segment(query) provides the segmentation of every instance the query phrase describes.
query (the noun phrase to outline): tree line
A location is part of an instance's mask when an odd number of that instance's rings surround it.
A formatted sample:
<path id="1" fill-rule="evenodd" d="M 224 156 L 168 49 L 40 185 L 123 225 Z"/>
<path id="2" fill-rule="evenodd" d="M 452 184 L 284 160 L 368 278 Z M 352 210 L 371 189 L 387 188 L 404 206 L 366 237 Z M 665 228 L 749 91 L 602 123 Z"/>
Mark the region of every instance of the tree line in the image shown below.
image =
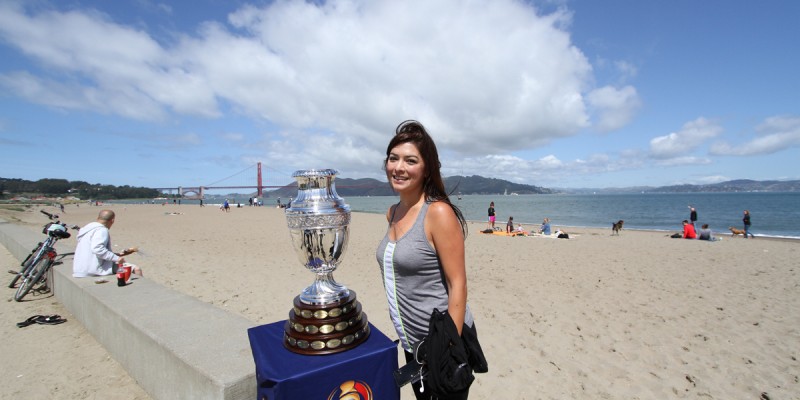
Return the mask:
<path id="1" fill-rule="evenodd" d="M 106 200 L 140 198 L 150 198 L 163 196 L 159 190 L 141 187 L 121 186 L 93 184 L 83 181 L 71 181 L 64 179 L 42 179 L 35 181 L 30 181 L 22 179 L 0 178 L 0 198 L 11 198 L 16 196 L 33 197 L 41 196 L 50 197 L 62 197 L 73 196 L 85 200 L 93 199 L 100 200 Z"/>

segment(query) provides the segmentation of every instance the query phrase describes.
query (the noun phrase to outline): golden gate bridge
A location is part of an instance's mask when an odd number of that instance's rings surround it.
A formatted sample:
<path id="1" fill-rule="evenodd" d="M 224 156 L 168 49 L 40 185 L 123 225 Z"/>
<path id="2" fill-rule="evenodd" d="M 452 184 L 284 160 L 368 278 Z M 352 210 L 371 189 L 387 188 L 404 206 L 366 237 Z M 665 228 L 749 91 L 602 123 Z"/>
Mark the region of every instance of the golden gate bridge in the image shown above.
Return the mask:
<path id="1" fill-rule="evenodd" d="M 264 189 L 275 188 L 281 188 L 286 185 L 263 185 L 262 163 L 258 162 L 257 164 L 249 166 L 243 170 L 232 175 L 207 185 L 192 187 L 185 186 L 153 188 L 160 191 L 167 191 L 171 192 L 177 190 L 180 197 L 187 199 L 204 199 L 206 190 L 229 189 L 256 189 L 258 197 L 262 197 Z M 214 186 L 220 183 L 251 169 L 254 166 L 256 166 L 257 172 L 256 181 L 256 185 L 250 186 Z M 290 174 L 287 179 L 291 179 Z"/>

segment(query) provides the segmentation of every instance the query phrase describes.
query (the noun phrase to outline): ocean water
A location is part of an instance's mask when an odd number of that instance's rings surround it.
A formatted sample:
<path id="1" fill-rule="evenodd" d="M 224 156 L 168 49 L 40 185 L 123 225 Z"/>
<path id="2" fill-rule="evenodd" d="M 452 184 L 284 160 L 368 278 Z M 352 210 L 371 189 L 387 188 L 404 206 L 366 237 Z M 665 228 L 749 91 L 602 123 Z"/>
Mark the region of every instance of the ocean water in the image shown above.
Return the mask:
<path id="1" fill-rule="evenodd" d="M 751 231 L 758 236 L 800 238 L 800 193 L 749 193 L 628 194 L 532 195 L 463 195 L 460 200 L 454 196 L 451 200 L 460 207 L 465 217 L 472 221 L 488 221 L 487 210 L 490 202 L 494 201 L 497 218 L 496 226 L 504 227 L 509 216 L 513 216 L 515 223 L 528 227 L 538 227 L 546 216 L 554 227 L 578 227 L 611 228 L 611 224 L 621 219 L 625 221 L 624 229 L 657 230 L 671 232 L 682 232 L 682 221 L 689 218 L 689 205 L 694 206 L 698 213 L 698 226 L 708 223 L 713 232 L 729 233 L 728 226 L 743 228 L 742 218 L 745 208 L 751 212 Z M 398 197 L 391 196 L 373 197 L 350 197 L 344 198 L 353 211 L 379 213 L 385 213 L 388 207 L 398 201 Z"/>
<path id="2" fill-rule="evenodd" d="M 504 228 L 509 216 L 513 216 L 516 223 L 528 228 L 538 227 L 545 217 L 550 218 L 552 227 L 585 227 L 610 229 L 612 223 L 621 219 L 625 221 L 624 229 L 655 230 L 670 232 L 682 232 L 682 220 L 689 219 L 690 205 L 697 209 L 699 226 L 707 223 L 714 232 L 729 233 L 728 226 L 743 228 L 742 218 L 744 209 L 750 210 L 752 223 L 751 230 L 756 236 L 780 237 L 800 239 L 800 193 L 747 192 L 741 193 L 614 194 L 544 195 L 463 195 L 461 200 L 454 196 L 450 199 L 460 207 L 467 221 L 488 221 L 487 210 L 490 202 L 494 201 L 497 217 L 496 226 Z M 344 197 L 345 201 L 355 212 L 385 213 L 389 206 L 400 199 L 396 196 L 377 196 L 373 197 Z M 265 206 L 275 206 L 277 200 L 267 197 L 262 199 Z M 247 195 L 239 199 L 232 199 L 232 207 L 237 201 L 247 206 Z M 182 205 L 197 205 L 199 201 L 183 199 Z M 207 206 L 218 206 L 217 200 L 206 200 Z M 142 200 L 114 201 L 120 203 L 141 203 Z"/>

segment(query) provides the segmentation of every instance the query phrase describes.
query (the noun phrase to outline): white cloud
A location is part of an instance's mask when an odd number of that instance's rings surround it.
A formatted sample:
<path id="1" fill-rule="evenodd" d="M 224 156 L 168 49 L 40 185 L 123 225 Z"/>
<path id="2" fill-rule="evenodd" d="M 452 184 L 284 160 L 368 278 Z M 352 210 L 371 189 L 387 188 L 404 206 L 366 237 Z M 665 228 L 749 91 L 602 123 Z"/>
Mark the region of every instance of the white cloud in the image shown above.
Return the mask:
<path id="1" fill-rule="evenodd" d="M 715 123 L 705 118 L 702 117 L 686 123 L 680 131 L 671 133 L 667 135 L 654 138 L 650 142 L 650 155 L 654 158 L 660 160 L 665 164 L 672 165 L 680 164 L 681 160 L 691 164 L 698 162 L 698 158 L 687 156 L 708 140 L 717 136 L 722 132 L 722 128 Z M 675 159 L 671 161 L 668 159 Z"/>
<path id="2" fill-rule="evenodd" d="M 727 176 L 719 175 L 712 175 L 710 176 L 706 176 L 695 179 L 695 183 L 698 184 L 711 184 L 723 182 L 731 180 L 731 178 Z"/>
<path id="3" fill-rule="evenodd" d="M 711 160 L 705 157 L 689 156 L 679 156 L 675 157 L 666 159 L 660 159 L 655 161 L 655 164 L 661 166 L 676 166 L 699 165 L 706 165 L 711 163 Z"/>
<path id="4" fill-rule="evenodd" d="M 596 125 L 597 129 L 601 131 L 612 131 L 620 128 L 628 124 L 641 106 L 641 102 L 635 88 L 631 86 L 626 86 L 619 89 L 608 86 L 592 90 L 588 95 L 588 102 L 599 115 Z"/>
<path id="5" fill-rule="evenodd" d="M 492 155 L 480 157 L 471 157 L 448 161 L 448 168 L 442 170 L 446 175 L 471 175 L 476 174 L 484 176 L 501 177 L 514 182 L 544 186 L 562 186 L 565 179 L 571 179 L 577 176 L 591 176 L 639 167 L 644 163 L 640 152 L 631 150 L 615 155 L 600 153 L 593 154 L 585 159 L 563 160 L 552 154 L 531 160 L 509 155 Z"/>
<path id="6" fill-rule="evenodd" d="M 2 73 L 0 83 L 27 100 L 58 108 L 88 110 L 142 120 L 165 120 L 173 114 L 214 118 L 222 116 L 224 107 L 286 128 L 313 132 L 323 129 L 367 146 L 372 153 L 380 153 L 395 125 L 405 118 L 416 118 L 426 123 L 439 145 L 466 155 L 499 154 L 538 147 L 560 137 L 571 136 L 590 124 L 587 103 L 598 115 L 598 129 L 613 130 L 628 122 L 640 104 L 634 87 L 592 89 L 592 68 L 580 50 L 574 47 L 565 28 L 571 24 L 571 14 L 562 8 L 544 16 L 527 3 L 510 0 L 487 3 L 455 1 L 382 1 L 332 0 L 319 5 L 311 2 L 275 2 L 263 7 L 243 6 L 222 22 L 207 21 L 196 32 L 176 33 L 174 43 L 159 43 L 150 32 L 115 22 L 97 10 L 36 10 L 8 3 L 0 5 L 0 39 L 37 62 L 41 69 Z M 341 152 L 343 161 L 351 158 L 348 152 Z"/>
<path id="7" fill-rule="evenodd" d="M 626 61 L 620 60 L 613 63 L 622 76 L 622 80 L 624 81 L 634 77 L 638 74 L 638 68 L 633 64 Z"/>
<path id="8" fill-rule="evenodd" d="M 213 95 L 202 82 L 203 78 L 180 69 L 180 64 L 174 65 L 168 50 L 163 48 L 145 32 L 116 24 L 98 11 L 75 11 L 59 12 L 50 10 L 30 15 L 10 4 L 0 5 L 0 37 L 43 66 L 43 71 L 19 71 L 0 75 L 0 83 L 29 101 L 59 108 L 87 110 L 142 120 L 162 120 L 169 109 L 184 114 L 206 116 L 218 116 Z"/>
<path id="9" fill-rule="evenodd" d="M 536 166 L 546 169 L 554 169 L 563 167 L 564 163 L 555 156 L 553 155 L 550 155 L 543 157 L 536 161 Z"/>
<path id="10" fill-rule="evenodd" d="M 790 116 L 774 116 L 767 119 L 756 128 L 756 133 L 757 137 L 746 143 L 736 146 L 731 145 L 726 142 L 720 142 L 716 143 L 711 146 L 710 153 L 714 155 L 748 156 L 770 154 L 790 148 L 800 146 L 800 117 Z"/>
<path id="11" fill-rule="evenodd" d="M 290 173 L 296 169 L 319 168 L 329 168 L 333 166 L 345 177 L 370 177 L 379 179 L 383 177 L 382 167 L 383 153 L 364 145 L 364 143 L 351 137 L 339 137 L 329 134 L 308 134 L 301 131 L 286 131 L 281 133 L 284 137 L 280 139 L 268 140 L 260 144 L 267 157 L 275 168 Z"/>

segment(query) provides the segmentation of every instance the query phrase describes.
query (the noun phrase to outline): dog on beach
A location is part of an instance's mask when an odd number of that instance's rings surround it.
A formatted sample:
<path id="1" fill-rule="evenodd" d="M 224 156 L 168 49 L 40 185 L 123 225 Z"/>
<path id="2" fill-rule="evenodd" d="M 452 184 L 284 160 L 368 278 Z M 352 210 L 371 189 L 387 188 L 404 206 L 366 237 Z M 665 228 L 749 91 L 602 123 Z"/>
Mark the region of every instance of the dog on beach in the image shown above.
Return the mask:
<path id="1" fill-rule="evenodd" d="M 732 233 L 732 237 L 736 237 L 738 235 L 742 235 L 744 238 L 744 230 L 738 229 L 731 226 L 729 229 Z"/>
<path id="2" fill-rule="evenodd" d="M 617 221 L 619 222 L 613 223 L 612 224 L 612 235 L 619 235 L 620 232 L 623 228 L 624 221 L 622 220 Z"/>

